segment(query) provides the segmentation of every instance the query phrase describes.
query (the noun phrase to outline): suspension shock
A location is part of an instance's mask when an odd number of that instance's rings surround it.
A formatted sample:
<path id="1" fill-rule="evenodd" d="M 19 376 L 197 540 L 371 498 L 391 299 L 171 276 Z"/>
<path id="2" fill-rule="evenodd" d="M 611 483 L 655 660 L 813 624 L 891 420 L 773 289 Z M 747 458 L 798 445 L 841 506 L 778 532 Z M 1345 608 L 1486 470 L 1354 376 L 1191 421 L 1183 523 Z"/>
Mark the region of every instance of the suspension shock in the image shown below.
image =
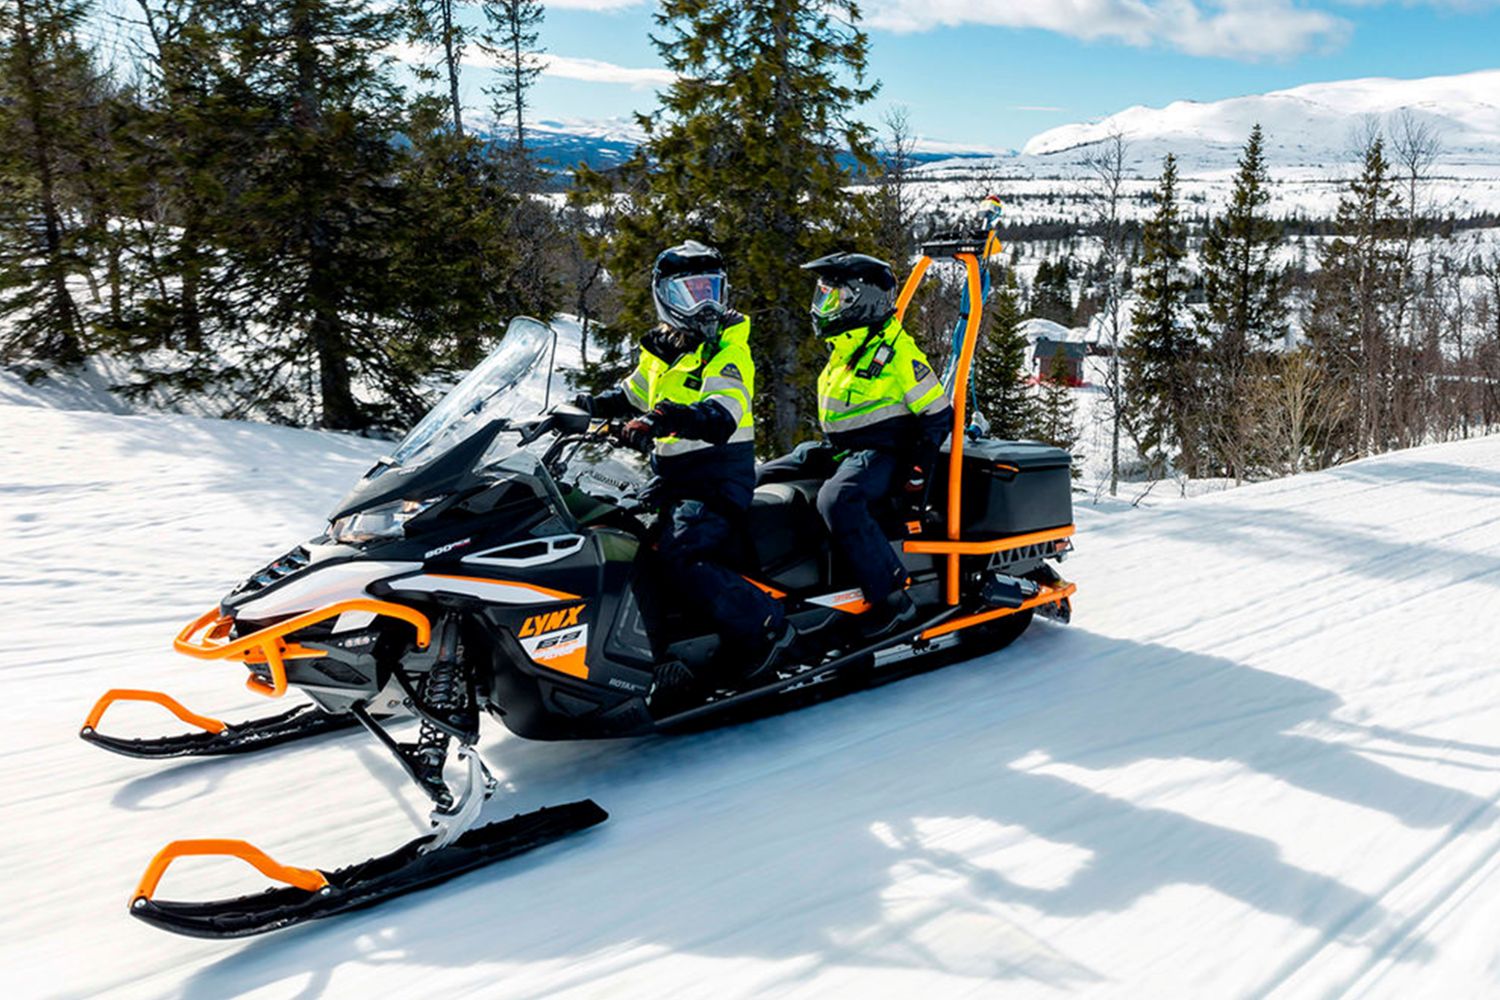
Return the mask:
<path id="1" fill-rule="evenodd" d="M 456 616 L 450 614 L 444 616 L 434 634 L 436 658 L 422 685 L 421 693 L 423 705 L 430 713 L 445 719 L 467 706 L 468 686 L 461 667 L 462 650 Z M 442 777 L 451 739 L 449 734 L 423 717 L 414 751 L 415 762 L 421 771 L 421 779 L 441 807 L 451 805 L 452 795 Z"/>

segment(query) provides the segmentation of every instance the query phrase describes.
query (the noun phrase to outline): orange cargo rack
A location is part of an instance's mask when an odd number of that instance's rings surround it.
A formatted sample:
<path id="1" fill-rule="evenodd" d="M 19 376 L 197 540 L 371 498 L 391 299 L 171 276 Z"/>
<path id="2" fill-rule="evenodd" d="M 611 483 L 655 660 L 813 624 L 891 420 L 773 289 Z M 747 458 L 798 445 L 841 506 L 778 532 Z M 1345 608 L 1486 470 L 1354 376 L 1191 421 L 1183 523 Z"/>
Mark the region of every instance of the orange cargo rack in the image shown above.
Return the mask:
<path id="1" fill-rule="evenodd" d="M 946 522 L 946 540 L 918 540 L 904 542 L 904 551 L 947 556 L 945 571 L 945 600 L 951 607 L 960 604 L 960 558 L 964 555 L 986 554 L 1050 540 L 1047 536 L 1064 539 L 1073 533 L 1073 526 L 997 540 L 973 541 L 961 539 L 962 507 L 962 472 L 967 412 L 967 396 L 969 375 L 983 313 L 980 267 L 981 261 L 1000 252 L 1002 247 L 994 232 L 989 231 L 980 238 L 939 241 L 929 245 L 908 276 L 896 302 L 896 319 L 901 321 L 933 261 L 932 253 L 946 256 L 964 265 L 970 307 L 955 369 L 952 391 L 953 425 L 948 462 L 948 480 Z M 945 633 L 977 622 L 965 617 L 939 627 Z"/>

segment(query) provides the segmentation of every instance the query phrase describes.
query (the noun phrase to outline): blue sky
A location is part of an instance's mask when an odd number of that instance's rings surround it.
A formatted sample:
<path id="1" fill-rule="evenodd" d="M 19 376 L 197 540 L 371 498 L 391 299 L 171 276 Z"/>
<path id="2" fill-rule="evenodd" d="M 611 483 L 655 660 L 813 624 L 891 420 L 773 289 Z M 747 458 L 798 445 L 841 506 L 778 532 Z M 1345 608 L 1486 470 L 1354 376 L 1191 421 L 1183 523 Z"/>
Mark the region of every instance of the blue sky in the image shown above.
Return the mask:
<path id="1" fill-rule="evenodd" d="M 1017 147 L 1038 130 L 1107 114 L 1133 104 L 1161 105 L 1180 98 L 1210 100 L 1313 82 L 1367 76 L 1420 77 L 1500 67 L 1500 0 L 1052 0 L 867 0 L 862 4 L 871 41 L 870 70 L 883 89 L 865 114 L 873 122 L 889 104 L 905 105 L 918 132 L 929 138 L 986 148 Z M 540 41 L 553 60 L 535 91 L 538 117 L 609 118 L 651 109 L 663 72 L 648 38 L 654 4 L 637 0 L 559 0 L 548 4 Z M 484 70 L 471 70 L 466 102 L 480 103 Z"/>

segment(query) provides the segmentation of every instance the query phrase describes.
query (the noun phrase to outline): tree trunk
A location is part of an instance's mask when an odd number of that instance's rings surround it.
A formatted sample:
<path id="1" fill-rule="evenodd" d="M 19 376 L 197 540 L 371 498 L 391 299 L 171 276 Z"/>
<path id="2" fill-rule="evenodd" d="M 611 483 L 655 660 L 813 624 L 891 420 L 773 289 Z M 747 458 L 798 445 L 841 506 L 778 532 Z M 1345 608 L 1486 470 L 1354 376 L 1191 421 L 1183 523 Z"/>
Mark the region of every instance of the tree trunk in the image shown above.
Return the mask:
<path id="1" fill-rule="evenodd" d="M 449 78 L 451 104 L 455 131 L 458 137 L 462 138 L 464 133 L 461 117 L 461 107 L 459 93 L 459 70 L 458 55 L 455 50 L 454 41 L 453 10 L 453 0 L 442 0 L 441 7 L 446 66 Z"/>
<path id="2" fill-rule="evenodd" d="M 44 254 L 48 267 L 53 309 L 56 313 L 56 324 L 52 326 L 53 334 L 43 346 L 63 366 L 80 364 L 84 358 L 82 317 L 68 287 L 61 212 L 57 202 L 54 157 L 49 129 L 50 112 L 45 108 L 42 97 L 42 86 L 37 74 L 36 53 L 31 37 L 26 0 L 16 0 L 17 19 L 16 42 L 22 56 L 23 85 L 33 140 L 31 156 L 38 178 L 43 219 Z"/>
<path id="3" fill-rule="evenodd" d="M 354 429 L 360 426 L 359 413 L 351 390 L 351 375 L 339 312 L 340 290 L 332 273 L 332 239 L 325 219 L 307 216 L 303 223 L 306 242 L 307 273 L 304 303 L 308 337 L 318 365 L 321 403 L 321 426 L 331 429 Z M 291 32 L 296 44 L 295 59 L 298 98 L 294 114 L 295 125 L 315 138 L 322 132 L 321 95 L 318 89 L 318 52 L 313 39 L 309 10 L 301 3 L 293 8 Z M 304 156 L 316 156 L 319 142 L 303 141 Z M 315 164 L 303 166 L 304 181 L 315 172 Z"/>

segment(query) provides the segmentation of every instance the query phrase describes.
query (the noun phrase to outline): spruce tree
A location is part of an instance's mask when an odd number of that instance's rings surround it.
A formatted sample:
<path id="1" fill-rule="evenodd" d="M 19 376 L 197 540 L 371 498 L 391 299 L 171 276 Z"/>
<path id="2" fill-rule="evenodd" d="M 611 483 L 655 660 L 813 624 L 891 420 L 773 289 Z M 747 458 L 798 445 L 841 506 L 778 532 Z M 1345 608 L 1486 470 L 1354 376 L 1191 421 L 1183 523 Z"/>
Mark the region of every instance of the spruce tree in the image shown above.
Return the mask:
<path id="1" fill-rule="evenodd" d="M 1022 317 L 1013 273 L 1008 273 L 991 303 L 988 328 L 976 350 L 973 363 L 973 385 L 978 405 L 989 424 L 989 436 L 1011 440 L 1027 437 L 1037 422 L 1035 402 L 1026 383 L 1027 342 L 1020 328 Z"/>
<path id="2" fill-rule="evenodd" d="M 446 78 L 449 93 L 448 102 L 454 131 L 460 136 L 464 135 L 460 89 L 460 77 L 463 56 L 473 30 L 463 23 L 460 14 L 470 0 L 406 0 L 407 34 L 409 40 L 431 46 L 437 51 L 441 71 Z M 438 74 L 428 67 L 420 67 L 417 74 L 424 79 L 433 79 Z"/>
<path id="3" fill-rule="evenodd" d="M 1124 347 L 1124 389 L 1128 417 L 1146 459 L 1159 477 L 1173 460 L 1191 475 L 1196 469 L 1196 446 L 1192 410 L 1196 393 L 1195 378 L 1196 347 L 1185 302 L 1190 286 L 1185 273 L 1186 233 L 1178 211 L 1176 158 L 1168 153 L 1154 198 L 1157 210 L 1143 226 L 1141 266 L 1145 270 L 1138 283 L 1130 335 Z"/>
<path id="4" fill-rule="evenodd" d="M 83 250 L 87 235 L 76 211 L 78 191 L 70 190 L 68 164 L 81 153 L 87 140 L 80 89 L 91 74 L 88 55 L 78 42 L 78 30 L 87 15 L 87 4 L 70 0 L 8 0 L 0 6 L 0 317 L 9 327 L 0 338 L 0 359 L 19 360 L 41 367 L 75 365 L 84 359 L 88 345 L 88 322 L 69 284 L 70 278 L 82 276 L 87 265 Z"/>
<path id="5" fill-rule="evenodd" d="M 1070 261 L 1066 256 L 1055 261 L 1045 260 L 1039 265 L 1032 291 L 1030 315 L 1052 321 L 1066 327 L 1071 325 L 1074 311 L 1070 282 Z"/>
<path id="6" fill-rule="evenodd" d="M 1037 412 L 1037 420 L 1033 435 L 1036 439 L 1070 452 L 1077 441 L 1076 406 L 1070 386 L 1071 373 L 1067 355 L 1062 345 L 1058 345 L 1041 386 Z M 1075 477 L 1080 470 L 1074 468 Z"/>
<path id="7" fill-rule="evenodd" d="M 525 131 L 530 101 L 530 90 L 542 68 L 538 47 L 539 29 L 544 17 L 544 6 L 537 0 L 488 0 L 481 5 L 489 25 L 482 37 L 481 46 L 496 62 L 496 83 L 487 90 L 492 99 L 492 111 L 497 124 L 506 123 L 511 129 L 510 151 L 519 166 L 526 158 Z"/>
<path id="8" fill-rule="evenodd" d="M 1351 181 L 1337 209 L 1335 228 L 1338 235 L 1322 247 L 1308 331 L 1321 362 L 1356 404 L 1347 422 L 1330 443 L 1333 451 L 1324 461 L 1355 457 L 1388 448 L 1394 439 L 1389 408 L 1395 326 L 1394 315 L 1401 293 L 1401 209 L 1382 140 L 1377 134 L 1366 143 L 1360 175 Z"/>
<path id="9" fill-rule="evenodd" d="M 1199 336 L 1205 348 L 1198 417 L 1205 449 L 1214 464 L 1239 482 L 1247 475 L 1251 461 L 1250 422 L 1245 419 L 1250 407 L 1252 357 L 1280 344 L 1288 322 L 1283 274 L 1274 259 L 1281 242 L 1280 228 L 1266 213 L 1270 195 L 1262 129 L 1257 124 L 1252 131 L 1241 156 L 1228 209 L 1211 223 L 1202 250 L 1205 308 L 1199 315 Z"/>
<path id="10" fill-rule="evenodd" d="M 752 316 L 757 366 L 756 407 L 763 446 L 780 450 L 815 431 L 812 385 L 821 361 L 821 345 L 808 332 L 807 311 L 813 284 L 799 264 L 835 250 L 855 250 L 873 241 L 874 213 L 866 210 L 867 196 L 850 191 L 846 154 L 866 171 L 874 165 L 869 130 L 850 115 L 875 92 L 864 80 L 868 39 L 858 27 L 859 8 L 852 0 L 665 0 L 656 15 L 655 43 L 666 66 L 679 76 L 661 96 L 662 110 L 642 120 L 649 137 L 631 160 L 609 177 L 582 170 L 582 188 L 590 198 L 623 205 L 616 231 L 595 247 L 622 291 L 624 329 L 637 331 L 654 322 L 649 285 L 651 262 L 663 248 L 692 237 L 717 247 L 726 255 L 736 308 Z"/>

